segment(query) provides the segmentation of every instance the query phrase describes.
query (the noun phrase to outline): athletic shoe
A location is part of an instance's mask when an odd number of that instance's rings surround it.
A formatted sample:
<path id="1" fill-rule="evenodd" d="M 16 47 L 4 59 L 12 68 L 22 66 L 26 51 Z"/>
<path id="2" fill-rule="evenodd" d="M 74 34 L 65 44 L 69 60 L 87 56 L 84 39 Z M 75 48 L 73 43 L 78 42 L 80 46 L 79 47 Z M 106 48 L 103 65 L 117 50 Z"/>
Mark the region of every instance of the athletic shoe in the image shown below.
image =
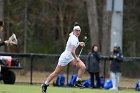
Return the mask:
<path id="1" fill-rule="evenodd" d="M 41 85 L 42 89 L 42 93 L 47 93 L 46 90 L 47 92 L 47 87 L 50 85 L 42 84 Z"/>
<path id="2" fill-rule="evenodd" d="M 110 88 L 109 90 L 113 91 L 117 91 L 119 89 L 117 88 Z"/>
<path id="3" fill-rule="evenodd" d="M 81 81 L 76 81 L 74 85 L 74 87 L 78 87 L 83 88 L 86 86 L 83 86 Z"/>

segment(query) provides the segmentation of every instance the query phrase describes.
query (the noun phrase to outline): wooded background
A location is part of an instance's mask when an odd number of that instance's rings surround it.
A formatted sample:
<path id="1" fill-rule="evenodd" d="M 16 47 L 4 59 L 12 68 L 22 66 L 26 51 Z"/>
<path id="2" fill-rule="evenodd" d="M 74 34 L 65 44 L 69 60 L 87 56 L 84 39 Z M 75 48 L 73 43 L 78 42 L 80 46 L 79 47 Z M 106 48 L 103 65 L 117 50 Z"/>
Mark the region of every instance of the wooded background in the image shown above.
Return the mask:
<path id="1" fill-rule="evenodd" d="M 112 13 L 106 11 L 106 0 L 0 0 L 1 3 L 3 3 L 0 7 L 4 11 L 3 16 L 5 30 L 4 35 L 4 39 L 6 39 L 13 33 L 17 34 L 18 41 L 18 45 L 16 46 L 10 46 L 5 48 L 5 51 L 9 52 L 26 53 L 35 53 L 56 54 L 60 54 L 63 50 L 64 52 L 65 45 L 70 32 L 71 32 L 75 22 L 78 22 L 81 27 L 82 31 L 80 38 L 79 37 L 80 41 L 83 41 L 84 36 L 87 35 L 89 40 L 88 41 L 84 50 L 82 54 L 86 54 L 92 49 L 90 48 L 92 44 L 97 44 L 99 47 L 100 51 L 102 55 L 108 55 L 110 52 L 110 37 L 111 17 Z M 139 13 L 140 5 L 140 0 L 124 0 L 123 21 L 123 52 L 124 56 L 140 56 L 140 38 L 139 40 L 140 34 L 140 11 Z"/>

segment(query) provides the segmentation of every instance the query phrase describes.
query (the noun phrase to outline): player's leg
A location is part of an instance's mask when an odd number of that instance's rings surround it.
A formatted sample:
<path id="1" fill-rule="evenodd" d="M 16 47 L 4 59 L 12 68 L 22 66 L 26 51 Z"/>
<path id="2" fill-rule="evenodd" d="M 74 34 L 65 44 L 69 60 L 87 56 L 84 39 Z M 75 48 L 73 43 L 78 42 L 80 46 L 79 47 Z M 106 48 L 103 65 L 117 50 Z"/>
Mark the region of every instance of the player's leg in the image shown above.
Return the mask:
<path id="1" fill-rule="evenodd" d="M 78 69 L 78 74 L 75 84 L 76 87 L 84 87 L 82 84 L 81 79 L 85 71 L 86 67 L 85 65 L 81 60 L 77 62 L 78 61 L 74 60 L 70 62 L 70 64 L 76 66 Z"/>
<path id="2" fill-rule="evenodd" d="M 47 87 L 49 86 L 49 82 L 53 79 L 63 70 L 65 66 L 63 66 L 57 65 L 57 66 L 53 72 L 48 76 L 44 84 L 41 85 L 42 89 L 42 93 L 46 93 Z"/>
<path id="3" fill-rule="evenodd" d="M 55 77 L 63 70 L 65 66 L 63 66 L 57 65 L 56 70 L 55 68 L 54 72 L 51 73 L 46 80 L 48 83 Z"/>
<path id="4" fill-rule="evenodd" d="M 0 73 L 1 71 L 1 63 L 0 65 Z"/>
<path id="5" fill-rule="evenodd" d="M 76 62 L 76 61 L 71 62 L 75 64 L 74 65 L 78 68 L 78 77 L 81 78 L 82 78 L 82 77 L 85 72 L 86 67 L 84 63 L 80 60 L 81 61 Z"/>

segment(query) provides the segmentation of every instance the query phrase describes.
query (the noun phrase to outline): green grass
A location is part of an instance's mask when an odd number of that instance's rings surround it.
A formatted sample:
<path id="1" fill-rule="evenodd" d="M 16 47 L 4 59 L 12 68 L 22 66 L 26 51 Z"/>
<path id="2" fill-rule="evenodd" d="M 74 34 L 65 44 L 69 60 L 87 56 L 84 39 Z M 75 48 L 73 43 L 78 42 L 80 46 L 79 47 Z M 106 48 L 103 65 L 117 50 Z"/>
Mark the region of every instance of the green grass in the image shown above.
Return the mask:
<path id="1" fill-rule="evenodd" d="M 133 90 L 127 89 L 129 90 L 124 89 L 117 91 L 113 91 L 98 89 L 91 89 L 83 88 L 85 89 L 74 88 L 60 87 L 56 87 L 50 86 L 49 88 L 48 86 L 48 90 L 47 93 L 140 93 L 140 92 Z M 18 84 L 12 85 L 0 84 L 0 93 L 41 93 L 41 90 L 40 85 L 16 85 Z"/>

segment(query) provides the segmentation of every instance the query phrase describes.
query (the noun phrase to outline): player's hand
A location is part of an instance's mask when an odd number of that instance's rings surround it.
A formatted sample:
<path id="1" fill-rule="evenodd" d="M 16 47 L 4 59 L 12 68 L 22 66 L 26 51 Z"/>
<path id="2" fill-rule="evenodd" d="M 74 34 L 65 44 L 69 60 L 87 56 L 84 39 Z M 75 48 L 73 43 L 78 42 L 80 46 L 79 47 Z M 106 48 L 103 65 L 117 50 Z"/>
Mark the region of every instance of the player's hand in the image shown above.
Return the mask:
<path id="1" fill-rule="evenodd" d="M 12 41 L 10 43 L 9 40 L 5 40 L 4 42 L 6 46 L 7 45 L 8 47 L 9 43 L 11 45 L 16 45 L 16 43 Z"/>
<path id="2" fill-rule="evenodd" d="M 9 41 L 7 40 L 4 41 L 5 45 L 9 46 L 7 45 L 9 45 Z"/>
<path id="3" fill-rule="evenodd" d="M 79 56 L 78 58 L 77 56 L 76 61 L 79 62 L 80 60 Z"/>
<path id="4" fill-rule="evenodd" d="M 80 42 L 79 45 L 83 47 L 84 45 L 85 47 L 85 43 L 84 42 Z"/>

